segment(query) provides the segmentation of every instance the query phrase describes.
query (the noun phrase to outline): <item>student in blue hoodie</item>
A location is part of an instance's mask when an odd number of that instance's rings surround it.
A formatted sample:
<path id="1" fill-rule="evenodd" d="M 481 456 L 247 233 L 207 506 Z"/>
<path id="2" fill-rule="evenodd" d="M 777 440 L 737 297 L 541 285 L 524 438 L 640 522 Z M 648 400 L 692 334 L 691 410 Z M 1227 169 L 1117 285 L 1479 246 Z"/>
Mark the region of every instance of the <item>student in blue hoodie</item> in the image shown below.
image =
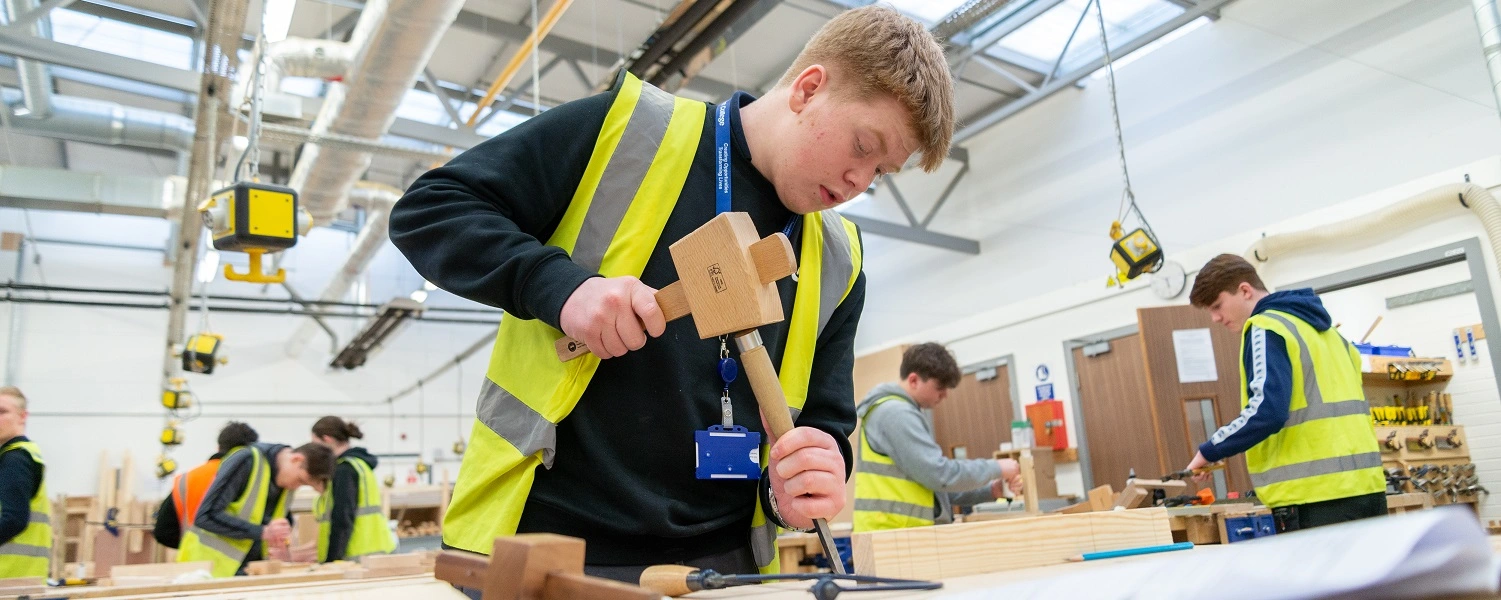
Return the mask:
<path id="1" fill-rule="evenodd" d="M 1364 397 L 1359 356 L 1355 348 L 1336 331 L 1320 299 L 1310 288 L 1269 293 L 1252 265 L 1239 256 L 1224 253 L 1208 262 L 1198 273 L 1189 298 L 1193 306 L 1208 310 L 1214 322 L 1242 332 L 1241 371 L 1242 413 L 1201 445 L 1187 469 L 1196 469 L 1243 452 L 1258 499 L 1273 510 L 1279 531 L 1292 531 L 1386 514 L 1385 479 L 1378 443 L 1369 421 L 1369 407 Z M 1205 482 L 1207 473 L 1195 477 Z"/>

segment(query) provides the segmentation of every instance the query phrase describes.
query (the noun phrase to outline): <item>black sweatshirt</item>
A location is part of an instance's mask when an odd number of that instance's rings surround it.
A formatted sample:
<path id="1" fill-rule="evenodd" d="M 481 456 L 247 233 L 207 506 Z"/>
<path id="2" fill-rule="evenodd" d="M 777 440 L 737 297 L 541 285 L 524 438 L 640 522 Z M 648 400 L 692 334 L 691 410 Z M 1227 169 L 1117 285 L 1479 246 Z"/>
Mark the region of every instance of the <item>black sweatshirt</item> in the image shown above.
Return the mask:
<path id="1" fill-rule="evenodd" d="M 31 512 L 30 505 L 43 481 L 44 473 L 44 466 L 34 461 L 29 453 L 19 448 L 0 455 L 0 545 L 4 545 L 23 532 L 29 525 Z M 30 441 L 24 436 L 18 436 L 0 444 L 2 446 L 15 442 Z"/>
<path id="2" fill-rule="evenodd" d="M 329 538 L 326 562 L 341 560 L 345 557 L 349 541 L 352 535 L 359 499 L 359 473 L 355 467 L 340 460 L 337 464 L 331 483 L 332 507 L 329 517 Z M 345 458 L 364 461 L 373 470 L 376 466 L 379 460 L 362 447 L 351 447 L 339 456 L 341 460 Z"/>
<path id="3" fill-rule="evenodd" d="M 260 560 L 264 556 L 261 537 L 263 526 L 270 523 L 274 516 L 271 509 L 277 505 L 284 491 L 276 485 L 277 465 L 275 458 L 280 451 L 290 449 L 287 445 L 256 442 L 246 446 L 253 451 L 260 452 L 269 467 L 269 484 L 265 510 L 260 523 L 250 523 L 226 512 L 229 505 L 244 493 L 249 484 L 253 466 L 251 454 L 244 452 L 233 453 L 222 461 L 213 482 L 205 494 L 194 520 L 194 525 L 207 531 L 228 538 L 254 540 L 246 561 Z"/>
<path id="4" fill-rule="evenodd" d="M 539 469 L 519 525 L 520 532 L 550 532 L 585 538 L 590 565 L 636 565 L 677 562 L 745 547 L 756 499 L 756 482 L 695 479 L 694 431 L 720 423 L 719 341 L 699 339 L 690 317 L 669 323 L 663 336 L 626 355 L 603 361 L 574 411 L 557 426 L 557 451 L 552 469 Z M 538 319 L 557 328 L 562 305 L 585 279 L 599 275 L 578 267 L 561 248 L 543 245 L 561 221 L 585 169 L 614 92 L 565 103 L 479 145 L 418 179 L 394 208 L 390 222 L 391 240 L 427 280 L 456 295 L 509 312 L 508 318 Z M 852 367 L 855 331 L 864 299 L 865 278 L 862 272 L 847 299 L 834 312 L 817 344 L 807 403 L 796 424 L 825 430 L 840 445 L 848 470 L 851 454 L 847 439 L 854 426 Z M 639 279 L 657 290 L 678 279 L 667 247 L 715 216 L 713 107 L 709 108 L 696 155 L 681 195 Z M 733 210 L 748 212 L 762 237 L 782 230 L 795 215 L 782 205 L 771 183 L 752 166 L 739 121 L 739 106 L 753 99 L 737 93 L 729 111 L 734 138 L 732 174 Z M 747 379 L 741 376 L 730 386 L 736 424 L 761 432 L 758 408 Z M 773 363 L 780 365 L 788 332 L 787 321 L 759 328 Z M 776 284 L 788 319 L 797 283 L 787 277 Z M 801 221 L 789 236 L 800 255 Z"/>
<path id="5" fill-rule="evenodd" d="M 158 508 L 153 529 L 153 537 L 160 545 L 177 550 L 181 542 L 181 525 L 173 495 L 169 493 L 164 499 Z"/>

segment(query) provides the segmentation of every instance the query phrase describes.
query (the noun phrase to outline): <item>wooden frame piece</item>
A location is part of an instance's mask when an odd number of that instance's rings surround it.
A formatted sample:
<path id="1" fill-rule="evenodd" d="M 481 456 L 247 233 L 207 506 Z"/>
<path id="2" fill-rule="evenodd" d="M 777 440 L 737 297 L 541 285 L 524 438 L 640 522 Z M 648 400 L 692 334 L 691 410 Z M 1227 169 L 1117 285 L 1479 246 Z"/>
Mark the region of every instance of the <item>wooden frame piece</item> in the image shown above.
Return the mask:
<path id="1" fill-rule="evenodd" d="M 1049 515 L 993 521 L 857 533 L 852 538 L 856 572 L 863 575 L 923 579 L 941 579 L 1061 563 L 1081 553 L 1169 544 L 1173 541 L 1167 510 L 1159 508 L 1150 509 Z"/>

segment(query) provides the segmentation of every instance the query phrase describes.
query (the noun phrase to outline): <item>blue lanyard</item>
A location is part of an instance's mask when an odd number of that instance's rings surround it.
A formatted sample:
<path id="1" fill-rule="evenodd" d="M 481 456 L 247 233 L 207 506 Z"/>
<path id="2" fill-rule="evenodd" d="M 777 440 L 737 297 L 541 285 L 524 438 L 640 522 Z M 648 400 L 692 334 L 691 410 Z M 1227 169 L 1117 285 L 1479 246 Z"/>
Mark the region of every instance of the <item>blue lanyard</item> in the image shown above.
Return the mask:
<path id="1" fill-rule="evenodd" d="M 731 212 L 731 134 L 727 111 L 730 99 L 717 106 L 715 119 L 716 129 L 716 215 Z M 794 215 L 784 228 L 783 233 L 790 238 L 798 216 Z"/>

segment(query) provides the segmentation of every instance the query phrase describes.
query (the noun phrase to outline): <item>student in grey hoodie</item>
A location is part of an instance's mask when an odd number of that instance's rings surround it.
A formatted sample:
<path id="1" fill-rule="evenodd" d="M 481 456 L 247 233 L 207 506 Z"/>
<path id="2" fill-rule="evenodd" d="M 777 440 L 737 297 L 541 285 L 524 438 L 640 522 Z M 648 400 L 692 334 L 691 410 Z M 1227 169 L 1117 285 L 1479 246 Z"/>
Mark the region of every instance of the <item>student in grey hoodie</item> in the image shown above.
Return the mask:
<path id="1" fill-rule="evenodd" d="M 1006 484 L 1017 494 L 1023 490 L 1018 464 L 1013 459 L 951 459 L 944 456 L 921 409 L 937 407 L 960 381 L 961 372 L 952 354 L 939 343 L 923 343 L 905 350 L 900 368 L 901 381 L 877 385 L 856 408 L 862 422 L 857 453 L 854 531 L 866 531 L 930 525 L 952 521 L 952 505 L 969 506 L 1001 498 Z"/>

